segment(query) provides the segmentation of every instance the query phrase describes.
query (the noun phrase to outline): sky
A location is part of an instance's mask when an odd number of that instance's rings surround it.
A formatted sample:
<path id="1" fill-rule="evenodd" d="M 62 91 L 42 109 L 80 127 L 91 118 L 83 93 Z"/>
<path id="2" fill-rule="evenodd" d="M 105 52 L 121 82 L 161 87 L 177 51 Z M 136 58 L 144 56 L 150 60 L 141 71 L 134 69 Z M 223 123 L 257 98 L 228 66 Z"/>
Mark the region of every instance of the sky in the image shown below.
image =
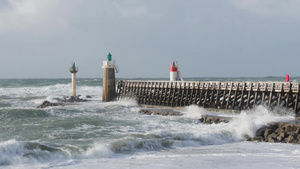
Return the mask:
<path id="1" fill-rule="evenodd" d="M 300 76 L 300 0 L 201 0 L 191 0 L 187 1 L 177 0 L 0 0 L 0 78 L 71 78 L 69 68 L 74 61 L 79 68 L 77 78 L 102 78 L 103 74 L 102 65 L 110 51 L 120 71 L 115 77 L 122 78 L 168 78 L 172 61 L 178 61 L 180 71 L 183 77 L 255 77 L 278 76 Z"/>

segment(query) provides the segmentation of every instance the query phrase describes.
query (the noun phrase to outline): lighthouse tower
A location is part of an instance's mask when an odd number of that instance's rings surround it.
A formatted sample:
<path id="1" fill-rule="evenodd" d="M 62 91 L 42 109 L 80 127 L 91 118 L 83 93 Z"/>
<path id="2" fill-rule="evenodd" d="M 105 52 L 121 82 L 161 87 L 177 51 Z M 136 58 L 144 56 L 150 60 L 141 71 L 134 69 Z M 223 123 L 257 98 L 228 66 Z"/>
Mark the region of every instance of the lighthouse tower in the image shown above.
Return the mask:
<path id="1" fill-rule="evenodd" d="M 103 65 L 102 68 L 104 69 L 103 74 L 103 90 L 102 101 L 105 102 L 113 101 L 115 99 L 116 95 L 116 89 L 115 78 L 115 74 L 116 66 L 114 61 L 112 61 L 112 55 L 109 53 L 107 56 L 107 61 L 103 61 Z"/>
<path id="2" fill-rule="evenodd" d="M 72 67 L 69 68 L 70 73 L 71 71 L 72 77 L 72 96 L 75 97 L 76 97 L 76 74 L 78 71 L 78 67 L 75 66 L 75 62 L 73 62 Z"/>
<path id="3" fill-rule="evenodd" d="M 177 68 L 178 70 L 177 63 L 176 65 L 174 60 L 170 68 L 170 81 L 177 81 L 178 77 L 178 71 Z"/>
<path id="4" fill-rule="evenodd" d="M 174 60 L 170 68 L 170 81 L 183 81 L 183 79 L 181 75 L 179 70 L 178 69 L 178 65 L 176 61 L 176 64 Z"/>

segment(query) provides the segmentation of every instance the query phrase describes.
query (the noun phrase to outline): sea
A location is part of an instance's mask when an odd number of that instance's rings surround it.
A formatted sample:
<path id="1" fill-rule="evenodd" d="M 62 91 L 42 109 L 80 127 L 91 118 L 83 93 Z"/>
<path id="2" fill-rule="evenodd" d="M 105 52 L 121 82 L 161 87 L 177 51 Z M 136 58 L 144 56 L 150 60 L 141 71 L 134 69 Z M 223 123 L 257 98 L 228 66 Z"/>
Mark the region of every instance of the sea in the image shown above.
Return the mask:
<path id="1" fill-rule="evenodd" d="M 300 145 L 281 143 L 249 142 L 247 136 L 253 137 L 257 129 L 271 122 L 280 121 L 293 121 L 295 117 L 294 113 L 283 110 L 270 110 L 263 106 L 259 106 L 253 109 L 239 112 L 228 112 L 224 113 L 217 110 L 208 110 L 196 105 L 172 109 L 183 114 L 180 116 L 161 116 L 140 114 L 139 110 L 145 108 L 145 105 L 138 105 L 133 98 L 126 98 L 111 102 L 102 102 L 102 79 L 92 78 L 78 78 L 77 83 L 77 94 L 90 101 L 77 103 L 70 105 L 41 108 L 36 107 L 45 101 L 56 102 L 71 95 L 71 79 L 0 79 L 0 168 L 15 168 L 19 169 L 28 168 L 33 169 L 37 168 L 48 169 L 56 168 L 121 169 L 174 169 L 187 168 L 191 169 L 206 168 L 233 168 L 237 169 L 254 168 L 274 169 L 279 168 L 300 168 Z M 284 77 L 265 77 L 253 78 L 186 78 L 185 81 L 285 81 Z M 212 125 L 202 124 L 199 120 L 202 115 L 220 115 L 234 118 L 229 123 L 211 124 Z M 300 82 L 300 78 L 290 78 L 295 82 Z M 153 80 L 169 80 L 163 79 L 152 79 Z M 140 78 L 139 80 L 149 80 Z"/>

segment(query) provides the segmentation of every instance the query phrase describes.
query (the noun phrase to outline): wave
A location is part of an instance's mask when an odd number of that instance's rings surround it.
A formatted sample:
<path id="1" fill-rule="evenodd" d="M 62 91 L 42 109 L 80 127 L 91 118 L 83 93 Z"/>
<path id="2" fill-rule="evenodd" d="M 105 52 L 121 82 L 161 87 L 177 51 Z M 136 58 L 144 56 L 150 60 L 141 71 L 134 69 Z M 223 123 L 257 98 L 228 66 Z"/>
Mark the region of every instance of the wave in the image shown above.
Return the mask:
<path id="1" fill-rule="evenodd" d="M 80 148 L 69 145 L 62 145 L 64 146 L 59 145 L 47 144 L 32 142 L 25 142 L 13 140 L 9 140 L 4 142 L 0 143 L 0 167 L 3 166 L 23 164 L 47 163 L 55 161 L 65 161 L 69 159 L 85 159 L 105 157 L 111 157 L 113 154 L 107 146 L 99 144 L 97 144 L 94 146 L 85 150 Z"/>
<path id="2" fill-rule="evenodd" d="M 224 123 L 208 125 L 199 122 L 195 122 L 199 114 L 205 114 L 210 113 L 199 107 L 190 106 L 183 110 L 183 113 L 190 114 L 179 117 L 150 116 L 133 113 L 125 119 L 135 115 L 135 119 L 131 121 L 137 123 L 132 126 L 123 126 L 119 131 L 110 131 L 117 135 L 94 143 L 83 146 L 67 145 L 63 144 L 59 145 L 47 143 L 35 142 L 36 141 L 27 142 L 12 140 L 5 141 L 0 143 L 0 166 L 39 163 L 48 163 L 52 161 L 62 161 L 78 159 L 91 159 L 117 157 L 138 152 L 142 152 L 157 151 L 182 147 L 195 147 L 211 145 L 217 145 L 229 143 L 240 142 L 246 140 L 247 136 L 254 136 L 256 130 L 262 126 L 275 121 L 289 121 L 294 119 L 293 114 L 286 113 L 284 115 L 277 110 L 271 111 L 261 105 L 252 110 L 244 111 L 239 114 L 230 114 L 234 119 L 228 123 Z M 135 107 L 135 101 L 129 99 L 124 101 L 111 102 L 110 104 L 120 105 L 126 107 Z M 89 125 L 77 125 L 75 130 L 87 130 L 96 127 Z"/>
<path id="3" fill-rule="evenodd" d="M 10 165 L 40 163 L 49 163 L 53 161 L 64 161 L 78 159 L 93 159 L 124 156 L 138 152 L 143 152 L 167 150 L 185 147 L 195 147 L 211 145 L 217 145 L 244 141 L 249 136 L 254 136 L 256 130 L 270 122 L 281 121 L 289 121 L 294 119 L 293 113 L 286 112 L 282 109 L 270 110 L 264 106 L 259 106 L 251 110 L 243 111 L 239 114 L 230 113 L 221 115 L 233 117 L 233 120 L 228 123 L 213 124 L 211 125 L 202 124 L 199 120 L 202 115 L 213 113 L 203 108 L 196 106 L 190 106 L 175 111 L 183 112 L 184 116 L 151 116 L 137 113 L 140 108 L 134 99 L 125 98 L 120 100 L 112 102 L 88 102 L 82 105 L 76 105 L 68 107 L 43 109 L 29 108 L 25 106 L 19 106 L 22 108 L 16 108 L 12 107 L 8 109 L 0 108 L 0 114 L 2 118 L 1 125 L 7 127 L 7 119 L 16 120 L 14 126 L 23 129 L 21 135 L 19 132 L 3 134 L 8 136 L 1 138 L 6 139 L 14 138 L 22 140 L 29 140 L 28 142 L 16 140 L 0 141 L 0 167 Z M 33 105 L 38 101 L 45 98 L 54 100 L 57 97 L 69 91 L 70 84 L 60 84 L 49 86 L 35 87 L 28 90 L 21 87 L 12 89 L 8 92 L 1 89 L 5 95 L 13 95 L 22 96 L 17 92 L 23 92 L 28 96 L 32 95 L 32 100 L 26 100 Z M 98 94 L 102 92 L 100 87 L 80 86 L 78 88 L 81 94 L 97 95 L 96 99 L 100 100 Z M 22 104 L 21 99 L 2 99 L 0 105 L 1 107 L 18 105 Z M 31 134 L 34 130 L 38 135 Z M 31 122 L 35 119 L 35 123 Z"/>
<path id="4" fill-rule="evenodd" d="M 0 88 L 1 97 L 6 98 L 6 97 L 15 98 L 21 98 L 41 96 L 56 95 L 70 95 L 71 93 L 71 84 L 56 84 L 54 85 L 38 87 L 29 87 L 9 88 Z M 82 95 L 86 94 L 90 94 L 93 95 L 97 93 L 101 94 L 102 96 L 102 87 L 92 86 L 77 86 L 77 93 Z"/>
<path id="5" fill-rule="evenodd" d="M 29 163 L 44 162 L 62 159 L 66 159 L 70 157 L 70 153 L 58 147 L 57 147 L 46 145 L 35 143 L 31 143 L 21 142 L 14 140 L 11 140 L 0 143 L 0 166 L 10 165 L 15 164 Z"/>
<path id="6" fill-rule="evenodd" d="M 7 88 L 0 88 L 0 99 L 2 99 L 1 103 L 0 104 L 0 108 L 3 107 L 19 107 L 21 106 L 30 107 L 34 106 L 35 107 L 40 104 L 44 101 L 47 100 L 51 102 L 57 102 L 57 99 L 64 99 L 64 97 L 72 95 L 71 94 L 71 84 L 55 84 L 55 85 L 35 87 L 29 87 Z M 102 94 L 102 87 L 98 86 L 77 86 L 77 94 L 82 96 L 83 99 L 85 96 L 89 96 L 93 97 L 88 99 L 90 100 L 98 100 L 101 98 Z"/>
<path id="7" fill-rule="evenodd" d="M 130 153 L 138 151 L 154 151 L 162 149 L 181 147 L 193 147 L 209 145 L 216 145 L 228 143 L 244 141 L 249 137 L 253 137 L 259 128 L 271 122 L 288 121 L 294 120 L 294 115 L 291 113 L 282 114 L 277 111 L 271 111 L 265 107 L 261 106 L 249 111 L 243 111 L 239 114 L 225 114 L 226 116 L 230 116 L 234 119 L 228 123 L 212 124 L 211 125 L 203 124 L 199 121 L 201 114 L 212 114 L 201 107 L 194 106 L 190 106 L 183 109 L 184 116 L 180 117 L 175 117 L 145 116 L 143 117 L 145 121 L 149 118 L 155 118 L 160 120 L 145 122 L 148 125 L 139 126 L 138 128 L 147 133 L 143 134 L 130 134 L 123 137 L 110 143 L 111 150 L 116 153 Z M 175 119 L 177 118 L 181 118 L 181 120 Z"/>

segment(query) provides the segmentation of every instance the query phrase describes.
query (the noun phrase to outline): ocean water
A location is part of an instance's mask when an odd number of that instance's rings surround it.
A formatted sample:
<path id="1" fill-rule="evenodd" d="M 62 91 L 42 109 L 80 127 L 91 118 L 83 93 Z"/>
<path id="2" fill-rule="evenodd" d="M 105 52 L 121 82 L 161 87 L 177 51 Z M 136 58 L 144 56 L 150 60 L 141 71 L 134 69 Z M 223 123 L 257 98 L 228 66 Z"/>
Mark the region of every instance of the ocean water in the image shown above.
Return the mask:
<path id="1" fill-rule="evenodd" d="M 43 109 L 35 108 L 45 100 L 56 102 L 58 98 L 63 98 L 71 94 L 71 79 L 0 79 L 0 168 L 109 168 L 113 169 L 128 168 L 170 168 L 267 168 L 300 168 L 300 145 L 276 143 L 245 142 L 247 136 L 254 136 L 257 129 L 270 122 L 279 121 L 294 121 L 294 114 L 282 110 L 270 111 L 261 105 L 253 110 L 244 111 L 239 114 L 233 113 L 222 114 L 234 118 L 230 123 L 226 123 L 208 125 L 202 124 L 199 120 L 202 114 L 220 114 L 218 111 L 209 111 L 197 106 L 189 106 L 174 110 L 181 112 L 184 116 L 151 116 L 137 113 L 144 106 L 140 106 L 132 99 L 127 99 L 106 103 L 102 103 L 102 79 L 77 79 L 77 94 L 84 98 L 88 95 L 92 97 L 89 102 L 79 103 L 67 106 L 50 107 Z M 211 81 L 215 80 L 222 81 L 230 80 L 235 81 L 283 81 L 284 78 L 269 77 L 265 78 L 191 78 L 187 80 Z M 291 81 L 300 81 L 295 78 Z"/>

